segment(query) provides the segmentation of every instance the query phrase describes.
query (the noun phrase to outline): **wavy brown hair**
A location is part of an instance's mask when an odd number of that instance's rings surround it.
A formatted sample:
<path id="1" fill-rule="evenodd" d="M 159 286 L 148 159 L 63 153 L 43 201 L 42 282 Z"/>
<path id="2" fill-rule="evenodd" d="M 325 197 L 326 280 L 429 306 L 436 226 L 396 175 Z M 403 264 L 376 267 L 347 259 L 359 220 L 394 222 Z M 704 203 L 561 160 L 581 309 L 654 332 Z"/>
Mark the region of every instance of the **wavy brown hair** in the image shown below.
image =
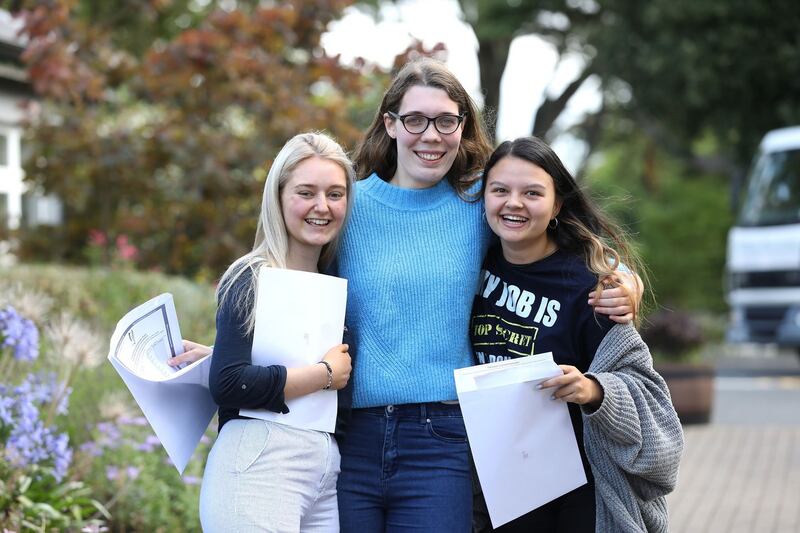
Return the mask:
<path id="1" fill-rule="evenodd" d="M 486 133 L 479 109 L 452 72 L 440 61 L 429 58 L 421 58 L 408 63 L 400 70 L 385 93 L 374 118 L 363 140 L 357 147 L 353 158 L 358 179 L 364 179 L 374 172 L 385 181 L 391 180 L 397 170 L 397 150 L 396 141 L 389 136 L 384 125 L 384 114 L 390 111 L 398 114 L 404 94 L 412 87 L 419 86 L 436 88 L 445 91 L 451 100 L 458 104 L 459 114 L 467 114 L 462 126 L 463 130 L 457 155 L 451 167 L 444 176 L 462 197 L 467 197 L 466 192 L 479 178 L 484 163 L 491 152 L 492 146 Z"/>
<path id="2" fill-rule="evenodd" d="M 623 264 L 625 269 L 638 276 L 633 276 L 637 286 L 641 279 L 646 279 L 646 274 L 642 260 L 632 247 L 624 230 L 604 215 L 591 199 L 581 188 L 550 146 L 540 139 L 532 136 L 504 142 L 492 153 L 482 174 L 487 177 L 495 164 L 505 157 L 516 157 L 538 166 L 550 175 L 554 183 L 556 197 L 562 202 L 557 218 L 558 222 L 553 229 L 548 225 L 547 233 L 559 249 L 581 255 L 590 271 L 598 276 L 596 289 L 598 293 L 609 286 L 620 286 L 627 292 L 633 304 L 634 319 L 638 320 L 640 313 L 640 294 L 630 294 L 629 289 L 618 280 L 615 271 Z M 485 193 L 487 179 L 483 180 L 481 196 Z"/>

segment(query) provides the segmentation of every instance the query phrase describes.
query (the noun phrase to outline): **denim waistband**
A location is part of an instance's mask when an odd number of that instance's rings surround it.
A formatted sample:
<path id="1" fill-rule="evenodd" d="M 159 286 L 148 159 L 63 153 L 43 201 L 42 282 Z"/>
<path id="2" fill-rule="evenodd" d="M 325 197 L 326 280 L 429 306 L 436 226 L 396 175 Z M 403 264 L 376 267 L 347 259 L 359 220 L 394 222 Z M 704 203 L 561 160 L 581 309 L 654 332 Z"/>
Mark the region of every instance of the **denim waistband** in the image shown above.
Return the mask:
<path id="1" fill-rule="evenodd" d="M 367 415 L 403 418 L 416 418 L 425 419 L 431 417 L 460 417 L 462 416 L 459 404 L 455 403 L 431 402 L 425 403 L 393 404 L 383 406 L 352 409 L 353 415 L 363 414 Z"/>

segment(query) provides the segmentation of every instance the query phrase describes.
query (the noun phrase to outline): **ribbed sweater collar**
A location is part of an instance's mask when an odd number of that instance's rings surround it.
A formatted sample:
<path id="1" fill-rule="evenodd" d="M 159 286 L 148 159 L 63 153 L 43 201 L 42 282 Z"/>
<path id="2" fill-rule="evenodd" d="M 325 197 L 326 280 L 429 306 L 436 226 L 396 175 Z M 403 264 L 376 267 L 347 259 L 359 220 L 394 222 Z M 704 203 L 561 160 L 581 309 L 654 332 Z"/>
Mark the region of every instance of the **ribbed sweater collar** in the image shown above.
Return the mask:
<path id="1" fill-rule="evenodd" d="M 394 186 L 380 178 L 377 174 L 373 173 L 367 178 L 359 182 L 359 194 L 368 194 L 376 200 L 392 208 L 410 211 L 422 211 L 432 209 L 444 202 L 449 196 L 455 192 L 447 180 L 443 179 L 432 187 L 424 189 L 411 189 Z"/>

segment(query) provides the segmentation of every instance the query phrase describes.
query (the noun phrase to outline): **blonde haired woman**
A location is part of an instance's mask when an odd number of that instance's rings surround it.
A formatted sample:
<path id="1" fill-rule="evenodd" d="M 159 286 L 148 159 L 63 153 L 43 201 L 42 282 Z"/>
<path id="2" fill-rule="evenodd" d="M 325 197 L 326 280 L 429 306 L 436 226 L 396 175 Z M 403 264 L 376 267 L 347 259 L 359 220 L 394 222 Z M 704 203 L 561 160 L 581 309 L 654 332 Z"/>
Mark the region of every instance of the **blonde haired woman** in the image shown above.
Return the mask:
<path id="1" fill-rule="evenodd" d="M 297 368 L 253 365 L 251 361 L 257 271 L 262 266 L 317 272 L 328 265 L 337 246 L 339 235 L 349 213 L 349 202 L 354 174 L 351 164 L 341 147 L 326 135 L 306 132 L 289 140 L 276 157 L 267 177 L 253 250 L 234 262 L 223 275 L 218 288 L 217 333 L 209 379 L 210 390 L 219 407 L 219 434 L 206 465 L 200 499 L 200 517 L 204 531 L 338 532 L 339 522 L 335 487 L 341 462 L 335 438 L 328 433 L 291 427 L 268 421 L 241 417 L 238 409 L 266 409 L 278 412 L 289 412 L 284 401 L 324 389 L 344 390 L 352 370 L 348 344 L 333 346 L 319 363 Z"/>

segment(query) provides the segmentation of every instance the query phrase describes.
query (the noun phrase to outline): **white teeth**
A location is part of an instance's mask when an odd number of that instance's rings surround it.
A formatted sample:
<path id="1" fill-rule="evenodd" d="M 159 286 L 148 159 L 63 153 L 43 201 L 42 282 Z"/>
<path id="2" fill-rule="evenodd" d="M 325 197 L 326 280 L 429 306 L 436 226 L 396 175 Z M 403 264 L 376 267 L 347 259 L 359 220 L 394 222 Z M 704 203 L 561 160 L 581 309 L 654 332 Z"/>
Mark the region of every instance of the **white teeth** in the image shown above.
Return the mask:
<path id="1" fill-rule="evenodd" d="M 443 154 L 437 154 L 427 153 L 417 152 L 417 155 L 421 158 L 425 160 L 432 161 L 440 159 L 443 157 Z"/>
<path id="2" fill-rule="evenodd" d="M 508 215 L 503 215 L 502 218 L 507 221 L 512 222 L 522 223 L 527 221 L 527 218 L 522 217 L 518 216 Z"/>
<path id="3" fill-rule="evenodd" d="M 331 220 L 316 219 L 312 219 L 308 218 L 310 219 L 305 219 L 306 222 L 313 225 L 321 226 L 325 226 L 329 224 Z"/>

